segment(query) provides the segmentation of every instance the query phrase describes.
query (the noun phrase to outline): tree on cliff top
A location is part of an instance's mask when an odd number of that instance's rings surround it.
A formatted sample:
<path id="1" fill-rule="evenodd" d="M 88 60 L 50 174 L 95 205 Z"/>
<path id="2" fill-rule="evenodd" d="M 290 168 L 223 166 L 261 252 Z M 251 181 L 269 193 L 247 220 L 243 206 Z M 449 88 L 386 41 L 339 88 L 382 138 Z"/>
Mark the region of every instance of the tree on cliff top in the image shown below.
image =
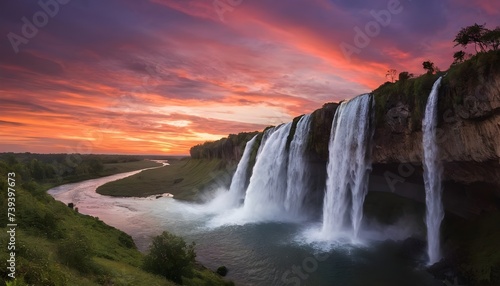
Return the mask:
<path id="1" fill-rule="evenodd" d="M 406 71 L 404 72 L 399 73 L 398 80 L 401 81 L 405 81 L 413 77 L 414 76 L 413 74 Z"/>
<path id="2" fill-rule="evenodd" d="M 394 83 L 397 72 L 396 69 L 390 69 L 387 71 L 386 78 L 390 79 L 391 82 Z"/>
<path id="3" fill-rule="evenodd" d="M 455 52 L 453 56 L 454 60 L 454 62 L 452 64 L 462 63 L 465 59 L 466 57 L 466 53 L 463 51 L 457 51 L 459 52 Z"/>
<path id="4" fill-rule="evenodd" d="M 500 43 L 500 26 L 492 30 L 485 28 L 485 24 L 481 25 L 475 23 L 474 25 L 468 26 L 461 29 L 456 36 L 454 40 L 456 46 L 461 46 L 465 48 L 470 44 L 474 44 L 475 52 L 485 52 L 489 47 L 493 50 L 498 50 Z"/>
<path id="5" fill-rule="evenodd" d="M 500 27 L 497 27 L 493 30 L 487 30 L 487 32 L 483 35 L 483 39 L 486 45 L 490 46 L 493 50 L 498 50 L 498 49 L 500 45 Z"/>
<path id="6" fill-rule="evenodd" d="M 424 69 L 427 71 L 427 74 L 433 74 L 438 71 L 438 69 L 433 62 L 429 61 L 424 61 L 422 64 Z"/>
<path id="7" fill-rule="evenodd" d="M 461 29 L 453 41 L 456 42 L 456 46 L 460 45 L 465 48 L 470 44 L 474 43 L 474 47 L 477 53 L 478 52 L 477 47 L 479 46 L 481 52 L 484 52 L 487 46 L 484 44 L 483 37 L 487 30 L 484 26 L 486 24 L 480 25 L 476 23 L 475 24 Z"/>

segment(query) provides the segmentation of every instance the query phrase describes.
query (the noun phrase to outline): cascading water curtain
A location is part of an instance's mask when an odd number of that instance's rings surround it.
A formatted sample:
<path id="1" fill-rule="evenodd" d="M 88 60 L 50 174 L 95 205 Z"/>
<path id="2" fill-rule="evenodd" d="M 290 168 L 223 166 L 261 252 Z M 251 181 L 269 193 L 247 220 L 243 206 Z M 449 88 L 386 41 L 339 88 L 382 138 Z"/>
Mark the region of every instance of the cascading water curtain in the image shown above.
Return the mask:
<path id="1" fill-rule="evenodd" d="M 337 110 L 332 125 L 329 146 L 329 158 L 327 168 L 327 176 L 326 189 L 323 207 L 323 223 L 321 233 L 324 238 L 331 239 L 338 235 L 343 228 L 350 202 L 351 213 L 350 218 L 353 238 L 357 238 L 363 214 L 362 209 L 367 190 L 367 184 L 371 163 L 369 151 L 371 146 L 372 132 L 370 132 L 370 111 L 372 104 L 372 95 L 364 94 L 341 104 Z M 353 200 L 348 200 L 350 195 Z"/>
<path id="2" fill-rule="evenodd" d="M 444 212 L 441 198 L 442 192 L 441 182 L 442 174 L 442 165 L 439 156 L 439 150 L 437 144 L 437 138 L 436 133 L 438 117 L 438 95 L 442 77 L 440 77 L 434 84 L 426 105 L 425 113 L 422 125 L 423 131 L 424 175 L 424 179 L 426 195 L 426 214 L 427 236 L 427 251 L 429 259 L 429 264 L 433 264 L 439 261 L 441 256 L 440 249 L 440 226 L 444 216 Z"/>
<path id="3" fill-rule="evenodd" d="M 241 200 L 244 199 L 245 193 L 245 186 L 247 179 L 247 172 L 251 154 L 253 151 L 257 136 L 256 134 L 252 139 L 247 142 L 242 156 L 237 166 L 237 168 L 232 178 L 230 186 L 229 192 L 231 199 L 229 203 L 231 207 L 235 207 L 239 205 Z"/>
<path id="4" fill-rule="evenodd" d="M 279 219 L 283 214 L 286 191 L 287 172 L 288 154 L 286 149 L 286 145 L 292 123 L 287 123 L 275 128 L 274 132 L 270 133 L 259 151 L 247 191 L 245 199 L 244 208 L 249 216 L 253 217 L 258 216 L 266 219 L 273 220 Z"/>
<path id="5" fill-rule="evenodd" d="M 298 122 L 293 139 L 290 144 L 287 174 L 287 188 L 286 197 L 284 202 L 286 211 L 292 215 L 301 215 L 305 197 L 308 191 L 310 174 L 306 159 L 306 149 L 309 136 L 311 116 L 310 114 L 303 116 Z"/>

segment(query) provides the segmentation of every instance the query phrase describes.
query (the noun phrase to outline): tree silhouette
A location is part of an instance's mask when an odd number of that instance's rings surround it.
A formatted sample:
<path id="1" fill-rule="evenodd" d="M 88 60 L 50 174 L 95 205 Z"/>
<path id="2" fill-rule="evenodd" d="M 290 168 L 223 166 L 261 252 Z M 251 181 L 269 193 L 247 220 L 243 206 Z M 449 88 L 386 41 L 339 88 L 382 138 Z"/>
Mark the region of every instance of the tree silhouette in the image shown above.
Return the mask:
<path id="1" fill-rule="evenodd" d="M 434 64 L 433 62 L 429 61 L 424 61 L 422 64 L 424 69 L 427 71 L 427 74 L 434 74 L 438 69 Z"/>
<path id="2" fill-rule="evenodd" d="M 461 45 L 462 47 L 466 48 L 468 45 L 473 43 L 475 48 L 476 52 L 478 52 L 477 47 L 479 46 L 481 52 L 484 52 L 486 50 L 486 46 L 484 42 L 484 38 L 483 38 L 485 34 L 488 30 L 484 27 L 486 24 L 480 25 L 476 23 L 475 24 L 461 29 L 453 41 L 456 42 L 455 46 Z"/>
<path id="3" fill-rule="evenodd" d="M 400 81 L 404 81 L 409 79 L 413 77 L 413 74 L 410 73 L 405 71 L 406 72 L 403 72 L 399 73 L 398 80 Z"/>
<path id="4" fill-rule="evenodd" d="M 389 78 L 392 83 L 394 82 L 397 72 L 396 69 L 390 69 L 387 71 L 386 78 Z"/>
<path id="5" fill-rule="evenodd" d="M 482 38 L 482 41 L 483 39 L 485 45 L 489 46 L 494 50 L 498 50 L 498 49 L 500 45 L 500 27 L 497 27 L 493 30 L 487 30 L 484 34 Z"/>
<path id="6" fill-rule="evenodd" d="M 463 51 L 457 51 L 459 52 L 455 52 L 453 56 L 454 60 L 453 64 L 461 63 L 462 62 L 465 60 L 466 53 Z"/>

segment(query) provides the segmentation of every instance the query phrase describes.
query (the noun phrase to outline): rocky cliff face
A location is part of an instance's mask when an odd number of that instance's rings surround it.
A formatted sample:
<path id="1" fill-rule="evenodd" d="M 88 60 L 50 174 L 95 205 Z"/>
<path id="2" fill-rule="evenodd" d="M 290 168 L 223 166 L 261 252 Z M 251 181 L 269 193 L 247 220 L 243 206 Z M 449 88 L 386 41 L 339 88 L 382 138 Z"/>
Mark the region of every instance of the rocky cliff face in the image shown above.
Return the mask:
<path id="1" fill-rule="evenodd" d="M 399 218 L 408 211 L 420 214 L 417 216 L 422 218 L 426 203 L 422 167 L 422 116 L 432 85 L 439 76 L 444 76 L 439 93 L 438 145 L 439 144 L 440 158 L 444 162 L 443 203 L 447 212 L 455 215 L 446 217 L 443 226 L 444 251 L 447 258 L 456 259 L 456 271 L 477 279 L 477 273 L 500 273 L 498 258 L 483 253 L 499 253 L 493 246 L 498 245 L 498 219 L 500 218 L 500 52 L 484 54 L 453 67 L 446 73 L 424 75 L 396 83 L 387 83 L 373 91 L 375 107 L 372 114 L 375 120 L 372 122 L 373 136 L 371 159 L 373 160 L 372 172 L 369 180 L 369 191 L 373 202 L 364 205 L 381 221 L 387 217 Z M 320 217 L 327 174 L 326 167 L 329 155 L 328 145 L 334 116 L 339 104 L 330 102 L 312 113 L 311 130 L 308 139 L 308 166 L 305 169 L 311 176 L 311 184 L 306 201 Z M 192 148 L 192 156 L 238 161 L 246 142 L 256 133 L 224 139 Z M 253 150 L 250 165 L 254 165 L 257 149 Z M 498 274 L 491 274 L 491 281 L 500 281 Z M 411 200 L 405 200 L 382 192 L 386 191 Z M 260 144 L 263 132 L 257 137 L 256 148 Z M 295 128 L 292 126 L 288 141 L 292 139 Z M 402 202 L 410 202 L 414 206 L 401 206 Z M 294 119 L 295 125 L 299 117 Z"/>
<path id="2" fill-rule="evenodd" d="M 500 74 L 495 74 L 484 80 L 483 85 L 469 90 L 459 90 L 455 89 L 456 81 L 452 79 L 443 82 L 439 96 L 444 99 L 452 97 L 465 99 L 460 103 L 450 105 L 440 104 L 439 112 L 441 116 L 438 125 L 438 141 L 445 170 L 444 179 L 461 183 L 486 182 L 494 184 L 500 188 Z M 394 107 L 389 108 L 385 113 L 382 124 L 376 128 L 374 138 L 374 148 L 372 156 L 374 164 L 409 163 L 419 164 L 422 160 L 422 132 L 412 128 L 410 122 L 411 111 L 407 103 L 397 102 Z"/>
<path id="3" fill-rule="evenodd" d="M 386 83 L 373 92 L 376 104 L 373 111 L 375 116 L 372 158 L 375 174 L 382 174 L 385 168 L 395 171 L 397 175 L 402 172 L 393 166 L 400 164 L 411 164 L 415 170 L 412 174 L 416 183 L 421 184 L 422 162 L 423 154 L 421 124 L 426 102 L 433 83 L 439 76 L 444 75 L 439 93 L 439 105 L 438 140 L 441 159 L 444 163 L 444 180 L 452 183 L 469 184 L 480 183 L 488 185 L 500 194 L 500 64 L 500 52 L 485 55 L 453 67 L 445 74 L 429 75 L 394 83 Z M 311 170 L 316 178 L 315 188 L 322 191 L 326 172 L 326 164 L 328 160 L 328 148 L 332 122 L 339 103 L 328 103 L 312 113 L 311 129 L 308 140 L 308 148 Z M 246 142 L 257 133 L 253 132 L 235 135 L 213 142 L 193 147 L 191 151 L 193 158 L 218 158 L 237 162 L 241 156 Z M 293 127 L 289 139 L 293 137 Z"/>
<path id="4" fill-rule="evenodd" d="M 244 132 L 237 134 L 230 134 L 229 136 L 216 141 L 211 142 L 207 142 L 194 146 L 190 150 L 190 154 L 192 158 L 197 159 L 221 159 L 226 162 L 232 164 L 237 163 L 241 157 L 246 144 L 251 138 L 260 132 L 255 131 L 253 132 Z"/>

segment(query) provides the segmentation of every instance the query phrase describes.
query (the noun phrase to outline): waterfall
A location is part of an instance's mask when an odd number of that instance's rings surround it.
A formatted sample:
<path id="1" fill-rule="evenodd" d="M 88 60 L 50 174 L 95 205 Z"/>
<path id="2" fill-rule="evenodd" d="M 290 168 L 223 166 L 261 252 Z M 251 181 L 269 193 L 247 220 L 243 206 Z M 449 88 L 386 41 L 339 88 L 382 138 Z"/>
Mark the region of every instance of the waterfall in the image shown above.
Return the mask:
<path id="1" fill-rule="evenodd" d="M 277 127 L 272 127 L 264 131 L 259 148 L 257 154 L 259 154 L 261 153 L 264 146 L 270 135 L 275 131 Z"/>
<path id="2" fill-rule="evenodd" d="M 287 123 L 268 131 L 265 142 L 261 143 L 260 153 L 258 154 L 248 188 L 246 194 L 244 207 L 244 211 L 252 217 L 259 216 L 270 220 L 278 219 L 283 213 L 283 204 L 286 194 L 287 166 L 288 156 L 286 150 L 286 144 L 292 123 Z"/>
<path id="3" fill-rule="evenodd" d="M 439 152 L 437 144 L 436 131 L 438 116 L 437 117 L 438 107 L 438 92 L 441 81 L 441 76 L 434 84 L 426 105 L 425 113 L 422 125 L 423 130 L 424 176 L 426 195 L 426 209 L 427 241 L 428 243 L 427 248 L 429 260 L 429 264 L 433 264 L 439 261 L 440 257 L 440 227 L 444 214 L 441 198 L 442 191 L 441 186 L 442 167 L 439 158 Z"/>
<path id="4" fill-rule="evenodd" d="M 290 144 L 288 158 L 287 181 L 287 188 L 285 202 L 285 208 L 290 214 L 297 215 L 301 213 L 304 199 L 309 187 L 309 178 L 310 176 L 305 156 L 310 125 L 311 115 L 304 115 L 298 122 L 293 139 Z"/>
<path id="5" fill-rule="evenodd" d="M 237 166 L 237 168 L 232 178 L 230 186 L 229 192 L 231 199 L 229 203 L 233 208 L 239 205 L 241 200 L 244 199 L 245 194 L 245 190 L 247 178 L 247 172 L 250 158 L 251 154 L 254 149 L 255 142 L 257 137 L 257 135 L 247 142 L 242 156 Z"/>
<path id="6" fill-rule="evenodd" d="M 336 112 L 332 125 L 329 146 L 329 158 L 327 168 L 327 175 L 326 190 L 323 207 L 323 223 L 321 234 L 324 238 L 330 239 L 339 234 L 344 224 L 348 207 L 351 206 L 351 214 L 350 218 L 354 237 L 357 238 L 362 218 L 362 209 L 367 189 L 368 174 L 371 169 L 371 164 L 368 152 L 372 135 L 370 131 L 370 107 L 372 103 L 371 95 L 365 94 L 342 103 Z"/>

